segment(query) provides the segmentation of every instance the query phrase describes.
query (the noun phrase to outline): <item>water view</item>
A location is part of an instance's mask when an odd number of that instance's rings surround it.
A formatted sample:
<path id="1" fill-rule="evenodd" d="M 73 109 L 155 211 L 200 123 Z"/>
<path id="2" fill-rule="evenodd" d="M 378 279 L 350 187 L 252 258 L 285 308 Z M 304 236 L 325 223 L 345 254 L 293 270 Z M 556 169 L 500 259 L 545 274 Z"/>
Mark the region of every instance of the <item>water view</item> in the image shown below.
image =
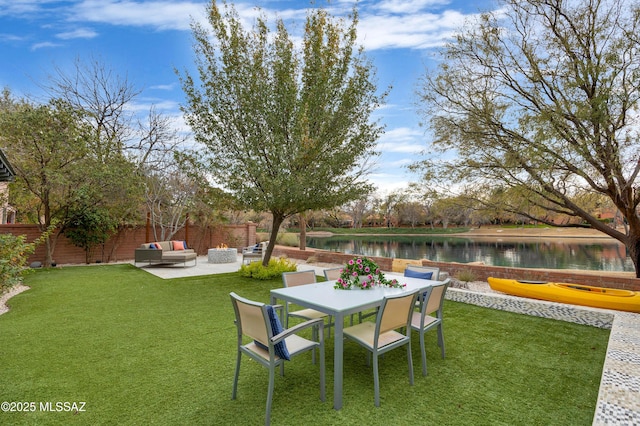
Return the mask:
<path id="1" fill-rule="evenodd" d="M 616 271 L 634 271 L 633 263 L 626 253 L 624 245 L 613 240 L 591 239 L 491 239 L 485 238 L 473 239 L 449 237 L 382 236 L 334 236 L 326 238 L 314 237 L 306 237 L 307 247 L 352 254 L 407 259 L 426 259 L 443 262 L 482 262 L 487 265 L 514 267 Z"/>

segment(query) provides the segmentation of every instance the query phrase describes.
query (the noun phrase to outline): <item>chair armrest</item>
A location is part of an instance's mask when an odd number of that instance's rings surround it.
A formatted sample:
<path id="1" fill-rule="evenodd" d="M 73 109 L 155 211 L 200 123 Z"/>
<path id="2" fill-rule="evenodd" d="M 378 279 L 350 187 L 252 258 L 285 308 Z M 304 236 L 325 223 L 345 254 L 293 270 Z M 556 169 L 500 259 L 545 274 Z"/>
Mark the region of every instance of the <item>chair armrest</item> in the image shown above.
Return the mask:
<path id="1" fill-rule="evenodd" d="M 283 340 L 287 337 L 291 335 L 296 334 L 300 331 L 304 329 L 319 325 L 319 329 L 318 334 L 322 342 L 323 338 L 324 332 L 324 318 L 318 318 L 301 323 L 287 329 L 275 336 L 273 336 L 271 340 L 273 344 L 276 344 Z"/>

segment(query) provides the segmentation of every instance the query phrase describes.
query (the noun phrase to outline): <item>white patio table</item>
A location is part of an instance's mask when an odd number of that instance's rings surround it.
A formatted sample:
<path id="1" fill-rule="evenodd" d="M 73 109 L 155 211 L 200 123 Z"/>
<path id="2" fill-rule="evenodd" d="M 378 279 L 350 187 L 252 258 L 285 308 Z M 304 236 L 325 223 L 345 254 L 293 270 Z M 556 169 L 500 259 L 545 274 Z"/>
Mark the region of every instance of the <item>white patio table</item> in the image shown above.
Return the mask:
<path id="1" fill-rule="evenodd" d="M 342 408 L 343 374 L 343 337 L 344 319 L 351 314 L 380 306 L 385 296 L 425 288 L 437 282 L 435 281 L 398 276 L 397 279 L 402 283 L 406 283 L 406 287 L 402 289 L 383 287 L 378 287 L 368 290 L 355 289 L 347 290 L 333 289 L 335 281 L 322 282 L 294 287 L 271 289 L 271 303 L 276 304 L 278 300 L 293 303 L 300 306 L 317 310 L 333 316 L 335 322 L 334 343 L 334 409 L 338 410 Z M 393 278 L 390 274 L 387 278 Z"/>

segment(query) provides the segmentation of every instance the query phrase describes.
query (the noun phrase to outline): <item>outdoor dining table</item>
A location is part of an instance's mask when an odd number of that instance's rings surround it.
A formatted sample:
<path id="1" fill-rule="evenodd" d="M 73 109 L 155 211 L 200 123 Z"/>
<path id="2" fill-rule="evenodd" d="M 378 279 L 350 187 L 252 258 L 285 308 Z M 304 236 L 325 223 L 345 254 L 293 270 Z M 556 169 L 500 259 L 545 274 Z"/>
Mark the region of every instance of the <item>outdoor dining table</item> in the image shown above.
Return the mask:
<path id="1" fill-rule="evenodd" d="M 344 319 L 349 315 L 381 306 L 384 296 L 397 294 L 403 292 L 424 289 L 436 283 L 436 281 L 397 276 L 398 281 L 407 285 L 403 288 L 376 287 L 368 290 L 354 289 L 346 290 L 334 289 L 335 280 L 292 287 L 279 288 L 271 290 L 271 303 L 276 304 L 278 300 L 295 304 L 307 308 L 311 308 L 333 316 L 335 324 L 334 340 L 334 409 L 338 410 L 342 408 L 343 400 L 343 337 Z"/>

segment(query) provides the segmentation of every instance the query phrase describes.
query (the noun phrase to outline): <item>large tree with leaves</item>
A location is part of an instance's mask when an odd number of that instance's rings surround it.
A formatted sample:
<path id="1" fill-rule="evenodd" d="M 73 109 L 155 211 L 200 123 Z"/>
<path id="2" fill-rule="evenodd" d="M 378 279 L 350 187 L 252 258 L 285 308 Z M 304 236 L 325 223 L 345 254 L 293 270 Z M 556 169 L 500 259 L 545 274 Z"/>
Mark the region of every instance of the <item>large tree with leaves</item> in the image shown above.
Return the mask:
<path id="1" fill-rule="evenodd" d="M 25 101 L 15 101 L 9 106 L 0 111 L 0 140 L 16 172 L 16 180 L 10 186 L 11 203 L 19 208 L 20 213 L 26 215 L 29 222 L 38 224 L 41 231 L 46 231 L 55 222 L 64 222 L 67 212 L 75 197 L 75 192 L 82 183 L 88 181 L 87 173 L 92 167 L 86 167 L 92 135 L 89 127 L 84 125 L 80 117 L 80 113 L 61 100 L 52 100 L 46 105 L 33 105 Z M 47 233 L 45 240 L 46 250 L 45 264 L 50 266 L 55 246 L 55 234 L 52 240 Z"/>
<path id="2" fill-rule="evenodd" d="M 269 211 L 273 216 L 273 227 L 264 262 L 270 259 L 278 230 L 284 219 L 296 213 L 336 206 L 361 197 L 373 188 L 363 179 L 382 127 L 370 119 L 386 94 L 377 95 L 372 65 L 356 45 L 357 12 L 353 13 L 348 22 L 331 18 L 324 9 L 308 10 L 301 46 L 296 46 L 283 21 L 278 19 L 272 32 L 265 17 L 257 18 L 251 30 L 245 31 L 234 8 L 224 3 L 221 9 L 213 0 L 208 9 L 208 27 L 192 24 L 199 82 L 186 72 L 180 78 L 188 100 L 183 110 L 197 140 L 207 146 L 213 178 L 245 205 L 257 211 Z"/>
<path id="3" fill-rule="evenodd" d="M 445 49 L 439 69 L 427 73 L 420 90 L 423 111 L 433 130 L 434 146 L 443 150 L 455 150 L 457 158 L 446 165 L 440 175 L 475 184 L 485 196 L 497 188 L 513 197 L 502 199 L 503 209 L 551 225 L 557 225 L 551 217 L 569 216 L 576 218 L 569 226 L 593 227 L 624 243 L 640 277 L 640 217 L 637 212 L 640 199 L 637 181 L 640 165 L 640 154 L 638 110 L 640 95 L 640 7 L 636 1 L 612 0 L 506 0 L 499 14 L 482 14 L 476 23 L 468 25 Z M 608 198 L 624 218 L 625 229 L 611 228 L 599 220 L 590 203 L 580 202 L 590 193 Z"/>

